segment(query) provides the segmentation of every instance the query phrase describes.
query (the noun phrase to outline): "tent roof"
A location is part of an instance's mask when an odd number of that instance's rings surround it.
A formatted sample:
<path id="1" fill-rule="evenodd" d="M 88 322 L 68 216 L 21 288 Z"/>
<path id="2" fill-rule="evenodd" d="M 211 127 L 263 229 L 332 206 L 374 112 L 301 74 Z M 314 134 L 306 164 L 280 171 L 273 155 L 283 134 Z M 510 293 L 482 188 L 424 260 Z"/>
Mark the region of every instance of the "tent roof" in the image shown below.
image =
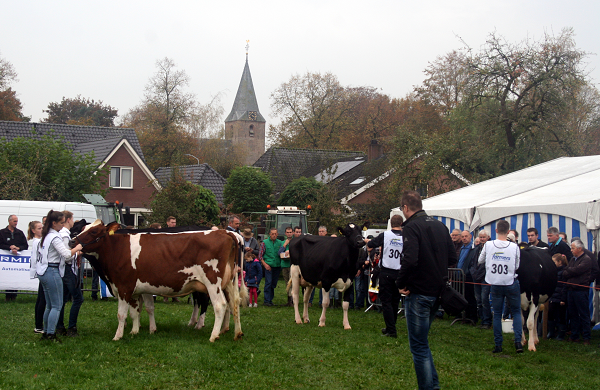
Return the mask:
<path id="1" fill-rule="evenodd" d="M 573 218 L 585 223 L 589 228 L 596 229 L 600 226 L 597 200 L 600 200 L 600 155 L 596 156 L 564 157 L 553 160 L 430 198 L 423 200 L 423 208 L 429 215 L 453 218 L 463 222 L 473 229 L 505 216 L 529 212 L 556 213 Z"/>

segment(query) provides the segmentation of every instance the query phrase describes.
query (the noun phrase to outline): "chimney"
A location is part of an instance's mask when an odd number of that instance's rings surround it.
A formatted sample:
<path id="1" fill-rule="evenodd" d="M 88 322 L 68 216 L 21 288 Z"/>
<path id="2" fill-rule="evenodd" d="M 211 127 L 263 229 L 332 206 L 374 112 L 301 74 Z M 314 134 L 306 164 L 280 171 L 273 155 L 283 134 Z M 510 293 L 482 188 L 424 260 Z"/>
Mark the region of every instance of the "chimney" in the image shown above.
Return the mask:
<path id="1" fill-rule="evenodd" d="M 373 139 L 370 143 L 368 147 L 367 158 L 369 163 L 373 160 L 377 159 L 383 155 L 383 148 L 381 144 L 379 144 L 377 140 Z"/>

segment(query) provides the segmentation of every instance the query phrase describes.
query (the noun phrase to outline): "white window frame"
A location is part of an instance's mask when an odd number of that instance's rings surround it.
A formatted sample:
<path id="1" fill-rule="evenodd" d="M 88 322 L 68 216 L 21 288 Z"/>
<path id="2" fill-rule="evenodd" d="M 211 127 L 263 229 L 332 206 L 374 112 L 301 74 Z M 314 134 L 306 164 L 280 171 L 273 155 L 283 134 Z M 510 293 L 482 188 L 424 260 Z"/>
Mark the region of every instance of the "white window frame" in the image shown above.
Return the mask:
<path id="1" fill-rule="evenodd" d="M 121 189 L 133 189 L 133 167 L 129 166 L 111 166 L 111 170 L 109 176 L 109 185 L 110 188 Z M 130 170 L 131 172 L 131 181 L 130 186 L 122 186 L 122 176 L 123 178 L 122 171 L 125 170 Z M 112 169 L 114 169 L 115 168 L 119 168 L 119 177 L 120 181 L 119 186 L 110 186 L 112 182 Z"/>

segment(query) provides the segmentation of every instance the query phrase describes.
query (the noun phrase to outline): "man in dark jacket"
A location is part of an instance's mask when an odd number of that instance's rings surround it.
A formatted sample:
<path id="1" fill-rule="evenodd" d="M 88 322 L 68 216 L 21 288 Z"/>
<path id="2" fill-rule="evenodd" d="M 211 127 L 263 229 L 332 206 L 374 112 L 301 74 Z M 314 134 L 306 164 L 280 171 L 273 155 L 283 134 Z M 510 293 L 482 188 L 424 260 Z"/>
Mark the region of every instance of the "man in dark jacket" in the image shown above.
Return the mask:
<path id="1" fill-rule="evenodd" d="M 474 292 L 477 304 L 477 313 L 481 321 L 480 329 L 491 329 L 492 325 L 492 316 L 490 302 L 490 286 L 485 281 L 486 268 L 484 264 L 478 264 L 478 260 L 482 249 L 485 244 L 490 238 L 490 234 L 485 230 L 481 230 L 478 235 L 479 240 L 479 244 L 472 249 L 473 253 L 474 259 L 471 263 L 470 273 L 474 283 Z"/>
<path id="2" fill-rule="evenodd" d="M 419 388 L 426 389 L 439 388 L 439 382 L 428 341 L 428 333 L 439 306 L 439 295 L 444 286 L 447 273 L 448 263 L 457 261 L 455 248 L 446 226 L 434 218 L 427 215 L 422 209 L 422 202 L 419 193 L 415 191 L 404 192 L 401 202 L 401 209 L 407 219 L 403 224 L 404 255 L 396 284 L 402 294 L 406 295 L 405 302 L 406 318 L 410 349 L 412 354 Z"/>
<path id="3" fill-rule="evenodd" d="M 0 230 L 0 248 L 9 251 L 14 255 L 19 251 L 28 249 L 28 245 L 27 240 L 23 232 L 17 228 L 18 218 L 15 214 L 8 217 L 8 226 L 5 228 Z M 6 301 L 15 301 L 17 294 L 7 292 L 6 297 Z M 6 290 L 9 291 L 17 291 L 15 290 Z"/>
<path id="4" fill-rule="evenodd" d="M 568 243 L 567 243 L 559 236 L 559 232 L 558 228 L 554 227 L 550 227 L 547 231 L 547 235 L 549 246 L 550 254 L 553 255 L 557 253 L 563 254 L 567 257 L 567 261 L 570 261 L 573 256 L 571 249 Z"/>
<path id="5" fill-rule="evenodd" d="M 573 256 L 568 265 L 563 271 L 563 277 L 567 280 L 568 286 L 568 315 L 571 326 L 571 335 L 569 341 L 576 342 L 580 342 L 580 335 L 582 336 L 584 345 L 590 345 L 590 326 L 589 297 L 589 290 L 588 286 L 592 269 L 591 260 L 584 252 L 584 245 L 582 241 L 578 240 L 574 240 L 571 244 L 571 249 Z"/>

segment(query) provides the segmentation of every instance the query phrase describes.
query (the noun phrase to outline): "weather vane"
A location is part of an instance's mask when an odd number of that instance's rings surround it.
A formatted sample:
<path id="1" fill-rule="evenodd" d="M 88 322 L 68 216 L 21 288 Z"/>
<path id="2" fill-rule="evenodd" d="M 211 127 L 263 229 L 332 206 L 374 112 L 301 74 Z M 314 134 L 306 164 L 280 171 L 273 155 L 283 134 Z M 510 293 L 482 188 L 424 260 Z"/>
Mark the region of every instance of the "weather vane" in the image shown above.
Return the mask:
<path id="1" fill-rule="evenodd" d="M 245 47 L 246 49 L 246 56 L 248 56 L 249 42 L 249 40 L 247 40 L 246 43 L 247 43 Z"/>

